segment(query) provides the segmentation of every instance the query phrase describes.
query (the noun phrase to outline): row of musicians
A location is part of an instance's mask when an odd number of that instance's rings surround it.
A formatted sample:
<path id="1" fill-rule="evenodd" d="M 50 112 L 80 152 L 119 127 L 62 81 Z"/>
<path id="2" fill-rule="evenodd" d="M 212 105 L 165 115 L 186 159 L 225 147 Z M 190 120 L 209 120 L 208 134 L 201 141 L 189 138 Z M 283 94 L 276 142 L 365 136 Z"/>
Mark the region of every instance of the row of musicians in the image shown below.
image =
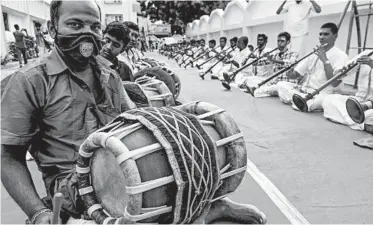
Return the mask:
<path id="1" fill-rule="evenodd" d="M 228 79 L 224 75 L 232 76 L 236 70 L 246 65 L 247 67 L 235 75 L 234 84 L 243 91 L 258 84 L 273 74 L 291 65 L 299 59 L 297 52 L 291 52 L 288 47 L 291 41 L 290 33 L 282 32 L 277 36 L 277 48 L 273 49 L 265 47 L 269 38 L 264 34 L 258 34 L 257 39 L 257 48 L 251 51 L 248 46 L 248 38 L 244 36 L 239 38 L 237 42 L 235 38 L 230 40 L 230 47 L 226 45 L 227 40 L 224 36 L 220 38 L 220 47 L 215 47 L 214 40 L 209 41 L 209 47 L 205 47 L 203 40 L 196 44 L 183 55 L 178 56 L 179 62 L 189 60 L 200 68 L 200 74 L 202 78 L 209 72 L 212 79 L 218 79 L 222 81 Z M 350 60 L 346 53 L 335 46 L 338 35 L 338 27 L 333 23 L 326 23 L 320 27 L 319 38 L 320 46 L 316 46 L 314 53 L 297 63 L 295 67 L 277 77 L 254 91 L 254 97 L 278 96 L 281 101 L 292 106 L 295 110 L 299 110 L 292 100 L 292 95 L 297 94 L 303 96 L 316 90 L 329 80 L 344 67 L 356 61 L 360 64 L 360 72 L 358 89 L 354 96 L 359 101 L 373 100 L 373 93 L 371 81 L 373 62 L 373 56 L 367 56 L 372 50 L 365 51 Z M 354 129 L 363 130 L 366 124 L 373 124 L 373 110 L 367 110 L 365 123 L 358 124 L 351 120 L 347 112 L 345 103 L 349 97 L 346 93 L 342 80 L 338 80 L 330 85 L 313 98 L 307 101 L 308 112 L 323 111 L 325 117 L 333 121 L 347 125 Z M 193 57 L 198 56 L 199 49 L 203 49 L 205 56 L 193 62 Z M 357 70 L 352 70 L 347 75 L 354 75 Z"/>

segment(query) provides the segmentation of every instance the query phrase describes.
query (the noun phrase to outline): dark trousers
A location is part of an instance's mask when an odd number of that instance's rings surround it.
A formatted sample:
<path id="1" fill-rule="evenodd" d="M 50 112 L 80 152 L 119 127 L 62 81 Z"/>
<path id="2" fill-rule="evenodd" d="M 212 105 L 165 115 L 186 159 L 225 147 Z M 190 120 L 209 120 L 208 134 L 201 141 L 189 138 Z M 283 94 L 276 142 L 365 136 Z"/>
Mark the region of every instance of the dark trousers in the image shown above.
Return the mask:
<path id="1" fill-rule="evenodd" d="M 22 65 L 22 61 L 21 54 L 23 55 L 24 63 L 25 64 L 27 64 L 26 49 L 24 48 L 17 48 L 18 52 L 17 50 L 18 58 L 20 65 Z"/>

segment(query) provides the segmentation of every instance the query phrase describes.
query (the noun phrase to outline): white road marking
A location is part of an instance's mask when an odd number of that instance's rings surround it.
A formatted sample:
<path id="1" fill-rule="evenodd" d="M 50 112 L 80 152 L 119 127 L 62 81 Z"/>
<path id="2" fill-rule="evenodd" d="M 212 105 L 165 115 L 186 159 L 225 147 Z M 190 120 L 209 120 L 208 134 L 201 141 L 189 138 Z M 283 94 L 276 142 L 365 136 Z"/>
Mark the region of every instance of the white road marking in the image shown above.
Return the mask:
<path id="1" fill-rule="evenodd" d="M 310 224 L 301 214 L 290 202 L 281 192 L 263 173 L 259 171 L 255 164 L 248 159 L 246 172 L 250 174 L 251 176 L 268 196 L 284 215 L 288 219 L 291 224 Z"/>

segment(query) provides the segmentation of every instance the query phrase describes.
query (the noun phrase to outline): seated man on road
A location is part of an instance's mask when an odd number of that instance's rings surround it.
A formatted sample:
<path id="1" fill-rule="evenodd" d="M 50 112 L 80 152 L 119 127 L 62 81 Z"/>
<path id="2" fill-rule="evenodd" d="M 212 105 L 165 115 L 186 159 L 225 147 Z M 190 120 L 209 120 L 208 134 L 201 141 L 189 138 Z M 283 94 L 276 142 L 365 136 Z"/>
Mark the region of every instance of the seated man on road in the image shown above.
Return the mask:
<path id="1" fill-rule="evenodd" d="M 56 192 L 61 192 L 63 196 L 61 216 L 62 224 L 73 218 L 81 218 L 84 213 L 84 208 L 79 196 L 76 169 L 79 147 L 89 135 L 112 120 L 124 111 L 136 108 L 135 104 L 130 100 L 122 85 L 120 78 L 112 68 L 103 67 L 100 61 L 105 59 L 98 55 L 102 36 L 101 25 L 101 15 L 99 5 L 94 1 L 61 1 L 53 0 L 50 4 L 50 14 L 49 31 L 55 42 L 55 47 L 49 55 L 41 61 L 23 70 L 18 71 L 2 80 L 1 109 L 1 181 L 7 191 L 28 217 L 31 224 L 52 224 L 51 199 Z M 32 154 L 42 175 L 48 197 L 41 200 L 37 192 L 25 160 L 26 152 L 30 145 Z"/>
<path id="2" fill-rule="evenodd" d="M 343 51 L 335 47 L 335 42 L 338 36 L 338 27 L 333 23 L 327 23 L 323 25 L 322 24 L 319 35 L 319 41 L 321 45 L 316 53 L 307 58 L 298 64 L 292 73 L 287 75 L 290 79 L 302 79 L 299 85 L 285 81 L 280 81 L 278 84 L 278 94 L 281 101 L 287 104 L 293 104 L 294 109 L 299 110 L 293 103 L 292 99 L 294 94 L 299 94 L 303 96 L 319 88 L 327 81 L 333 77 L 334 71 L 347 63 L 349 57 Z M 307 102 L 309 112 L 310 111 L 317 111 L 322 110 L 322 101 L 325 96 L 334 92 L 338 92 L 338 87 L 330 87 L 330 86 L 321 91 L 321 93 Z M 331 86 L 337 86 L 337 82 L 336 82 Z"/>
<path id="3" fill-rule="evenodd" d="M 199 65 L 203 68 L 199 69 L 199 74 L 201 78 L 204 78 L 204 75 L 209 68 L 215 63 L 216 63 L 216 59 L 212 59 L 210 58 L 216 57 L 217 54 L 216 51 L 212 51 L 214 50 L 216 45 L 216 41 L 214 40 L 210 40 L 209 43 L 209 48 L 207 53 L 206 51 L 206 56 L 204 56 L 202 62 L 197 65 Z"/>
<path id="4" fill-rule="evenodd" d="M 229 66 L 225 66 L 219 73 L 219 78 L 220 80 L 224 80 L 224 74 L 230 74 L 235 71 L 239 68 L 244 65 L 244 62 L 248 57 L 251 53 L 247 46 L 248 42 L 248 38 L 245 36 L 242 37 L 240 37 L 238 41 L 237 46 L 238 51 L 230 61 L 229 60 L 230 64 Z M 236 81 L 240 83 L 242 79 L 246 76 L 250 75 L 252 73 L 247 73 L 246 69 L 242 71 L 235 77 L 235 81 Z"/>
<path id="5" fill-rule="evenodd" d="M 211 65 L 213 67 L 210 72 L 211 72 L 211 79 L 218 79 L 217 76 L 218 72 L 222 69 L 224 63 L 220 62 L 216 65 L 215 65 L 218 61 L 219 60 L 226 55 L 230 48 L 227 44 L 227 38 L 225 37 L 221 37 L 220 40 L 220 47 L 215 50 L 214 48 L 213 50 L 217 55 L 215 60 L 211 60 L 214 61 Z M 213 66 L 214 65 L 216 66 Z"/>
<path id="6" fill-rule="evenodd" d="M 107 59 L 112 63 L 111 68 L 115 69 L 123 81 L 134 81 L 134 78 L 130 68 L 125 62 L 118 60 L 117 56 L 122 53 L 125 49 L 130 40 L 129 35 L 130 31 L 122 23 L 118 22 L 112 22 L 108 24 L 104 32 L 104 40 L 105 44 L 100 52 L 100 55 Z"/>
<path id="7" fill-rule="evenodd" d="M 247 76 L 239 83 L 238 82 L 238 87 L 242 89 L 243 88 L 244 90 L 246 86 L 253 86 L 269 76 L 270 76 L 273 70 L 273 65 L 266 57 L 271 50 L 272 52 L 272 48 L 267 48 L 266 45 L 268 41 L 268 37 L 264 34 L 258 34 L 257 37 L 257 49 L 253 51 L 245 61 L 245 65 L 252 63 L 255 59 L 261 58 L 260 60 L 246 68 L 251 71 L 251 74 Z"/>
<path id="8" fill-rule="evenodd" d="M 227 50 L 227 53 L 230 53 L 225 56 L 225 57 L 222 62 L 223 66 L 218 72 L 217 76 L 219 80 L 221 80 L 223 79 L 223 75 L 222 74 L 230 69 L 232 66 L 231 62 L 235 55 L 240 51 L 238 47 L 237 49 L 237 43 L 238 39 L 239 38 L 235 37 L 231 39 L 230 40 L 230 45 L 233 50 L 231 48 L 228 52 Z"/>
<path id="9" fill-rule="evenodd" d="M 346 103 L 347 99 L 352 96 L 336 94 L 332 94 L 325 97 L 322 102 L 322 106 L 324 110 L 324 117 L 332 121 L 346 125 L 356 130 L 364 130 L 364 123 L 360 124 L 356 123 L 352 120 L 348 114 L 346 107 Z M 354 98 L 360 102 L 364 102 L 366 101 L 373 100 L 373 86 L 372 82 L 373 68 L 373 56 L 368 57 L 367 54 L 373 51 L 373 50 L 366 50 L 350 61 L 351 62 L 357 60 L 360 64 L 360 70 L 359 77 L 358 90 L 354 96 Z M 365 111 L 365 118 L 369 118 L 373 116 L 373 110 L 372 109 Z M 349 72 L 350 76 L 356 74 L 357 67 Z"/>
<path id="10" fill-rule="evenodd" d="M 194 68 L 197 64 L 200 64 L 204 62 L 206 58 L 207 57 L 201 56 L 207 53 L 206 52 L 209 50 L 209 46 L 207 46 L 205 40 L 203 39 L 201 39 L 199 43 L 200 45 L 199 49 L 200 49 L 195 56 L 193 60 L 196 60 L 193 64 Z M 198 60 L 195 59 L 199 58 Z M 190 63 L 189 65 L 191 65 Z"/>
<path id="11" fill-rule="evenodd" d="M 273 73 L 274 74 L 278 72 L 292 64 L 297 60 L 298 54 L 289 50 L 288 46 L 291 40 L 291 35 L 287 32 L 283 32 L 278 35 L 277 40 L 277 44 L 278 50 L 273 56 L 269 55 L 267 56 L 268 60 L 274 64 L 274 68 Z M 285 73 L 280 75 L 254 91 L 254 97 L 261 97 L 278 96 L 277 85 L 278 81 L 285 81 L 297 84 L 299 80 L 287 78 L 287 74 L 293 72 L 290 70 Z"/>
<path id="12" fill-rule="evenodd" d="M 199 43 L 198 39 L 197 41 L 192 40 L 191 43 L 191 48 L 186 51 L 183 57 L 183 58 L 180 63 L 182 63 L 182 65 L 185 65 L 191 62 L 191 61 L 195 56 L 195 55 L 199 49 Z"/>

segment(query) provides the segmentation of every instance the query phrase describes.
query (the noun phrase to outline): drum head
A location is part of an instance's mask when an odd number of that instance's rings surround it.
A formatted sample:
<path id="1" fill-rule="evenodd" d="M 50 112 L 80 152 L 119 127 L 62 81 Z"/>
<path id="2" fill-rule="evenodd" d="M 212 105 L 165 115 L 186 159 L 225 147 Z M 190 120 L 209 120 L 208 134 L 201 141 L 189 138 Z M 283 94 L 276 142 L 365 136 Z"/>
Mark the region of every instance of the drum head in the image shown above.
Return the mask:
<path id="1" fill-rule="evenodd" d="M 119 166 L 116 161 L 115 156 L 111 152 L 101 148 L 96 150 L 94 155 L 92 159 L 92 164 L 91 168 L 92 178 L 93 187 L 98 201 L 109 214 L 114 217 L 121 217 L 127 205 L 128 201 L 128 197 L 126 193 L 126 182 L 124 174 Z"/>
<path id="2" fill-rule="evenodd" d="M 354 98 L 348 98 L 346 102 L 346 108 L 349 115 L 351 119 L 355 122 L 360 124 L 364 122 L 365 118 L 364 110 L 359 102 Z"/>

